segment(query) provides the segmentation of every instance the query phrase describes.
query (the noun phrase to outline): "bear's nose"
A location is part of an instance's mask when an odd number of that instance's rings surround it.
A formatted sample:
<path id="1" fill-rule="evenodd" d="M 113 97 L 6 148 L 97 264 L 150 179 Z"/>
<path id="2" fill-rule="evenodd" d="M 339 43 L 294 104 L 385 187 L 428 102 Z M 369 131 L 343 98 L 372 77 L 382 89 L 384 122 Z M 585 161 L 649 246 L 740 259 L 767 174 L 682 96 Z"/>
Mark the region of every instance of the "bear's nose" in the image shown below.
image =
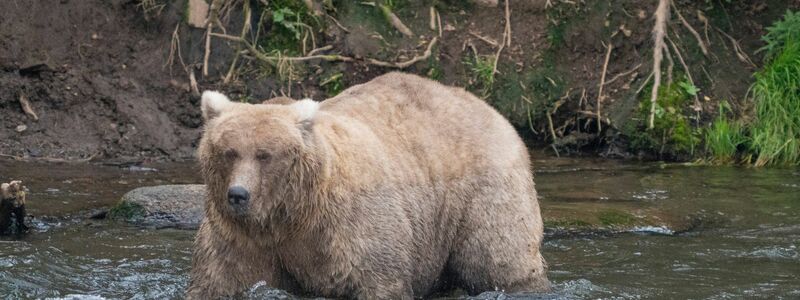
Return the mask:
<path id="1" fill-rule="evenodd" d="M 244 187 L 240 186 L 234 186 L 229 188 L 228 193 L 228 199 L 230 204 L 236 206 L 245 206 L 249 200 L 249 193 Z"/>

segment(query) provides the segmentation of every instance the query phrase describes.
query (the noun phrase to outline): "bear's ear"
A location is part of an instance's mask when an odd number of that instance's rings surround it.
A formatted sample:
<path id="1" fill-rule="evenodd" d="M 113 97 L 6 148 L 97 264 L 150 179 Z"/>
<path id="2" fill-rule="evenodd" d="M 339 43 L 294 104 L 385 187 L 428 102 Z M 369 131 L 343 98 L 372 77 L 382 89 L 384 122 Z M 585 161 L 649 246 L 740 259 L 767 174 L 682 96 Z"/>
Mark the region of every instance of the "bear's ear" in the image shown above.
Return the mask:
<path id="1" fill-rule="evenodd" d="M 201 110 L 205 121 L 207 122 L 217 117 L 226 109 L 232 105 L 230 99 L 226 96 L 218 92 L 214 91 L 204 91 L 201 98 Z"/>
<path id="2" fill-rule="evenodd" d="M 296 101 L 289 106 L 295 110 L 299 118 L 298 122 L 303 123 L 311 121 L 314 117 L 319 109 L 319 103 L 308 98 L 302 100 Z"/>

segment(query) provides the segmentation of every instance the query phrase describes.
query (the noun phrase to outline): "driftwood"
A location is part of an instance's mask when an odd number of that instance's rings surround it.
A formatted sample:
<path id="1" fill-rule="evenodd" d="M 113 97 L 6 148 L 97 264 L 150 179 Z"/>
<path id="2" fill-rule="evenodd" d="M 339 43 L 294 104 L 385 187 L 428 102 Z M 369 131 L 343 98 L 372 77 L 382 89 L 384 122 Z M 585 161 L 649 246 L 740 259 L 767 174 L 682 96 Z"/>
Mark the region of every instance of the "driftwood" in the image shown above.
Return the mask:
<path id="1" fill-rule="evenodd" d="M 25 212 L 26 196 L 25 188 L 22 184 L 22 181 L 10 181 L 12 182 L 0 184 L 0 234 L 5 234 L 10 233 L 13 231 L 18 234 L 26 232 L 29 228 L 25 224 L 26 210 Z M 12 227 L 12 223 L 17 226 Z"/>

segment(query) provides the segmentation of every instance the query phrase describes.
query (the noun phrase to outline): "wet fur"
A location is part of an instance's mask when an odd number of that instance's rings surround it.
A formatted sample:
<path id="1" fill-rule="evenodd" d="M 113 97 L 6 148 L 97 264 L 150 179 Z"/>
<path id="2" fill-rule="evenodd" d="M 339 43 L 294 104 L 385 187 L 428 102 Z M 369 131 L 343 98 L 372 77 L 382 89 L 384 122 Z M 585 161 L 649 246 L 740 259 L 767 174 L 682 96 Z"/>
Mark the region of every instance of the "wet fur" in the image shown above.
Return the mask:
<path id="1" fill-rule="evenodd" d="M 429 295 L 449 280 L 473 294 L 488 290 L 543 291 L 550 288 L 540 250 L 543 229 L 526 147 L 509 123 L 485 103 L 462 89 L 448 87 L 413 75 L 391 73 L 349 89 L 321 103 L 320 110 L 310 119 L 303 119 L 287 105 L 251 105 L 234 103 L 207 123 L 198 153 L 208 191 L 205 217 L 196 238 L 188 298 L 203 299 L 234 295 L 263 280 L 271 287 L 318 296 L 369 299 L 404 299 Z M 232 216 L 225 194 L 232 181 L 245 182 L 253 187 L 250 213 L 245 217 Z M 251 159 L 264 149 L 272 153 L 268 161 Z M 225 156 L 233 149 L 240 152 L 237 159 Z M 453 279 L 443 278 L 442 274 L 452 274 Z"/>

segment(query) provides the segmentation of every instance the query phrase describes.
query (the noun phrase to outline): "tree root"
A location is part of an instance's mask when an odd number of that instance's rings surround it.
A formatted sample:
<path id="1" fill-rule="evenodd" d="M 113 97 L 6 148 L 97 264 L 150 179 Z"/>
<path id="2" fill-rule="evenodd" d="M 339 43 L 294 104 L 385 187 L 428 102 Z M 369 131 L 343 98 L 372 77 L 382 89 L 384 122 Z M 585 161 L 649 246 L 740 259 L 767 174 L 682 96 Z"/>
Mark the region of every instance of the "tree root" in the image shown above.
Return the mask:
<path id="1" fill-rule="evenodd" d="M 596 101 L 596 113 L 599 119 L 601 115 L 601 102 L 604 98 L 603 91 L 605 83 L 605 79 L 608 65 L 613 47 L 613 43 L 612 45 L 610 41 L 606 47 L 607 49 L 601 76 L 601 80 L 599 85 L 599 89 Z M 601 131 L 602 127 L 601 123 L 598 118 L 597 127 L 597 134 L 599 135 Z"/>
<path id="2" fill-rule="evenodd" d="M 667 38 L 667 39 L 672 47 L 673 51 L 675 52 L 678 59 L 681 64 L 686 72 L 687 77 L 689 81 L 692 86 L 696 86 L 692 77 L 691 72 L 684 60 L 679 50 L 675 44 L 671 39 Z M 694 106 L 694 110 L 700 112 L 701 108 L 698 95 L 696 93 L 693 95 L 695 101 Z"/>
<path id="3" fill-rule="evenodd" d="M 653 58 L 653 70 L 655 81 L 652 88 L 651 97 L 651 103 L 650 112 L 648 120 L 648 129 L 653 129 L 654 127 L 655 110 L 658 93 L 661 81 L 661 64 L 663 56 L 663 50 L 665 46 L 664 41 L 666 33 L 666 24 L 669 17 L 669 12 L 670 0 L 659 0 L 659 2 L 655 14 L 655 24 L 653 30 L 654 43 Z"/>
<path id="4" fill-rule="evenodd" d="M 410 37 L 414 35 L 412 31 L 391 11 L 390 7 L 384 4 L 377 4 L 378 7 L 384 15 L 388 22 L 396 29 L 404 35 Z"/>
<path id="5" fill-rule="evenodd" d="M 688 29 L 693 36 L 694 36 L 697 41 L 698 45 L 699 45 L 704 56 L 708 56 L 708 50 L 704 42 L 699 34 L 686 20 L 682 15 L 677 7 L 672 2 L 672 9 L 675 11 L 683 26 Z"/>

